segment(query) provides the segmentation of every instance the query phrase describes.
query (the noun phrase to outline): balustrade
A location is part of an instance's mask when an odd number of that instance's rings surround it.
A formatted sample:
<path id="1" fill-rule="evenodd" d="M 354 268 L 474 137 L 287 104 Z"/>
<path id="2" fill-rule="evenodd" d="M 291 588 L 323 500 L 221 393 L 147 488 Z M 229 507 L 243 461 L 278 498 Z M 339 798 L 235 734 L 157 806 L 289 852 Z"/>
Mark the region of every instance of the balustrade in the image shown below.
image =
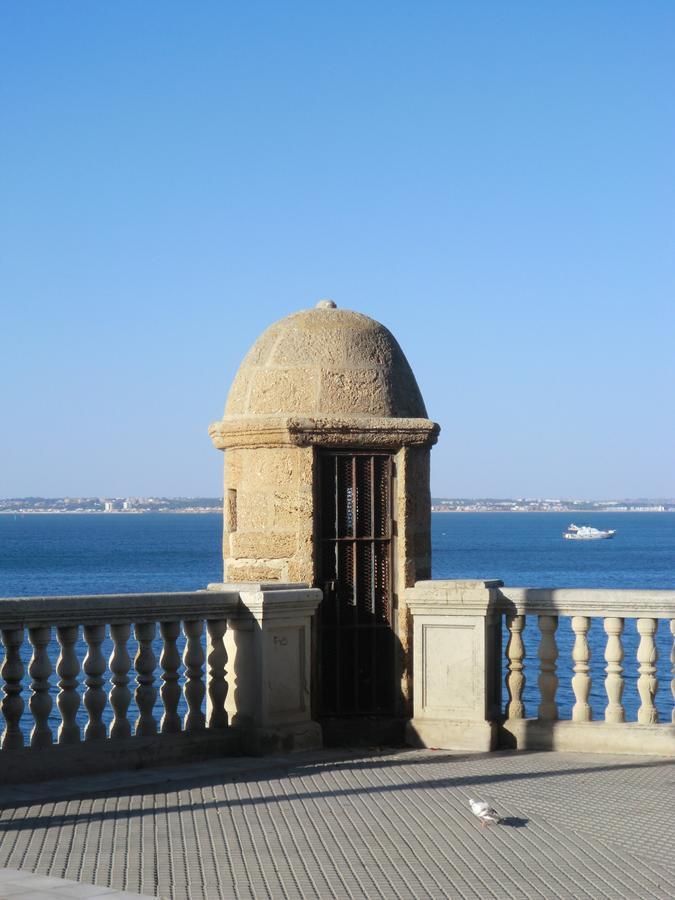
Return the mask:
<path id="1" fill-rule="evenodd" d="M 670 698 L 658 692 L 658 651 L 665 652 L 665 632 L 658 620 L 669 619 L 670 687 L 675 697 L 675 591 L 509 588 L 494 580 L 421 581 L 404 593 L 413 624 L 413 673 L 415 682 L 413 715 L 406 732 L 411 743 L 454 749 L 490 750 L 500 747 L 533 749 L 584 750 L 675 755 L 675 714 L 671 715 Z M 501 647 L 500 626 L 506 624 L 505 665 L 498 660 L 496 647 Z M 624 656 L 630 689 L 625 692 Z M 603 680 L 607 698 L 606 706 L 600 689 Z"/>
<path id="2" fill-rule="evenodd" d="M 187 594 L 0 600 L 0 631 L 3 653 L 0 669 L 2 728 L 0 751 L 30 753 L 47 749 L 52 744 L 95 748 L 95 742 L 146 739 L 195 739 L 210 730 L 228 730 L 228 706 L 238 728 L 263 727 L 252 723 L 258 714 L 253 706 L 244 717 L 233 697 L 225 641 L 229 622 L 255 642 L 259 629 L 250 625 L 262 593 L 241 594 L 249 605 L 242 614 L 239 593 L 198 592 Z M 471 613 L 492 623 L 483 633 L 485 660 L 493 653 L 492 630 L 503 613 L 508 631 L 504 685 L 508 696 L 501 728 L 523 735 L 537 725 L 545 747 L 560 724 L 581 733 L 606 735 L 643 733 L 663 747 L 671 734 L 675 712 L 664 708 L 664 693 L 658 688 L 658 642 L 666 660 L 670 652 L 670 689 L 675 699 L 675 593 L 664 591 L 543 590 L 495 587 L 489 582 L 490 602 Z M 253 642 L 233 641 L 231 666 L 246 683 L 239 686 L 250 699 L 263 689 Z M 604 630 L 604 674 L 598 670 L 603 648 L 590 639 L 592 619 L 601 619 Z M 607 701 L 604 710 L 593 707 L 593 679 L 603 678 Z M 626 723 L 624 664 L 633 686 L 628 693 L 631 718 L 637 717 L 637 723 Z M 448 615 L 467 615 L 467 603 L 446 604 Z M 670 633 L 667 650 L 657 622 L 667 617 Z M 566 712 L 571 708 L 571 723 L 558 722 L 562 690 Z M 525 692 L 538 712 L 536 720 L 526 719 Z M 317 605 L 310 590 L 296 602 Z M 539 626 L 538 648 L 532 641 L 535 617 Z M 499 668 L 488 662 L 487 672 L 499 674 Z M 634 694 L 640 697 L 637 710 L 631 705 Z M 625 750 L 622 738 L 610 746 Z M 492 722 L 499 717 L 499 708 L 489 714 Z M 58 689 L 54 710 L 51 689 Z M 595 662 L 591 659 L 591 647 L 597 648 Z M 477 674 L 471 684 L 482 684 Z M 109 658 L 102 650 L 110 644 Z M 132 632 L 135 644 L 132 662 Z"/>
<path id="3" fill-rule="evenodd" d="M 663 591 L 635 592 L 630 591 L 570 590 L 549 591 L 519 588 L 501 588 L 500 603 L 506 613 L 505 619 L 509 635 L 506 650 L 505 686 L 508 696 L 505 709 L 505 721 L 515 728 L 524 717 L 525 660 L 525 635 L 529 620 L 537 616 L 540 630 L 538 691 L 539 695 L 538 720 L 542 725 L 559 721 L 556 697 L 560 673 L 557 666 L 560 645 L 557 630 L 560 615 L 568 620 L 574 640 L 570 656 L 564 660 L 564 668 L 571 669 L 569 684 L 574 700 L 571 710 L 571 724 L 591 723 L 594 718 L 591 701 L 592 682 L 590 630 L 593 618 L 601 618 L 606 638 L 604 649 L 605 671 L 604 686 L 607 698 L 604 716 L 605 727 L 623 726 L 627 719 L 624 698 L 624 627 L 626 618 L 634 621 L 639 641 L 633 668 L 640 708 L 631 708 L 640 726 L 656 726 L 660 720 L 656 701 L 658 688 L 657 669 L 658 652 L 656 639 L 659 619 L 668 618 L 672 643 L 670 653 L 672 694 L 675 699 L 675 621 L 669 613 L 675 606 L 675 593 Z M 675 724 L 675 707 L 667 718 Z M 675 752 L 675 735 L 671 735 L 672 745 L 671 752 Z M 668 741 L 667 732 L 660 731 L 664 741 Z"/>
<path id="4" fill-rule="evenodd" d="M 311 620 L 321 597 L 319 590 L 277 585 L 252 585 L 250 590 L 210 590 L 185 593 L 38 598 L 0 598 L 0 709 L 5 726 L 0 729 L 0 783 L 89 772 L 243 752 L 260 753 L 292 748 L 314 749 L 320 746 L 321 728 L 311 720 Z M 240 697 L 256 698 L 242 716 L 235 700 L 231 728 L 226 703 L 235 668 L 240 682 Z M 229 626 L 249 635 L 250 641 L 233 650 L 232 674 L 227 672 L 226 638 Z M 287 639 L 294 628 L 298 639 Z M 281 628 L 284 640 L 275 638 Z M 269 672 L 284 675 L 270 678 Z"/>
<path id="5" fill-rule="evenodd" d="M 238 594 L 198 592 L 189 594 L 149 595 L 124 595 L 109 597 L 0 600 L 0 633 L 3 653 L 0 659 L 1 711 L 4 724 L 0 738 L 0 750 L 41 749 L 56 743 L 63 745 L 151 736 L 227 728 L 228 720 L 224 705 L 227 695 L 225 637 L 228 617 L 239 605 Z M 52 731 L 50 680 L 55 672 L 58 691 L 56 698 L 59 721 Z M 26 694 L 33 725 L 29 735 L 23 721 Z M 156 711 L 157 685 L 161 683 L 161 722 Z M 154 649 L 158 623 L 161 640 L 159 663 Z M 133 633 L 138 647 L 132 662 L 129 645 Z M 50 656 L 52 635 L 57 639 L 58 655 Z M 103 650 L 108 636 L 113 647 L 107 660 Z M 23 661 L 28 641 L 32 652 L 28 667 Z M 208 720 L 202 707 L 208 692 Z M 204 662 L 208 661 L 208 686 L 205 682 Z M 178 646 L 184 639 L 184 653 Z"/>

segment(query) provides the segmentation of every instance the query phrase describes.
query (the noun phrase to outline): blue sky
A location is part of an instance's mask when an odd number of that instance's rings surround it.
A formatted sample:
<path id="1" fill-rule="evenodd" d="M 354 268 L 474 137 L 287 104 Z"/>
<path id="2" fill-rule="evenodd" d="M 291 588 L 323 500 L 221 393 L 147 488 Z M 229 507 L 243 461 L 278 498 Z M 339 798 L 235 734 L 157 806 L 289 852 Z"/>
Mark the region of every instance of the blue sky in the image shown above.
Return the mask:
<path id="1" fill-rule="evenodd" d="M 211 445 L 205 428 L 221 415 L 228 388 L 245 350 L 270 322 L 325 297 L 381 320 L 396 334 L 418 377 L 430 414 L 444 429 L 433 455 L 432 491 L 446 496 L 675 496 L 675 256 L 675 4 L 495 2 L 249 3 L 27 2 L 5 2 L 0 11 L 0 253 L 2 425 L 0 495 L 219 495 L 222 457 Z"/>

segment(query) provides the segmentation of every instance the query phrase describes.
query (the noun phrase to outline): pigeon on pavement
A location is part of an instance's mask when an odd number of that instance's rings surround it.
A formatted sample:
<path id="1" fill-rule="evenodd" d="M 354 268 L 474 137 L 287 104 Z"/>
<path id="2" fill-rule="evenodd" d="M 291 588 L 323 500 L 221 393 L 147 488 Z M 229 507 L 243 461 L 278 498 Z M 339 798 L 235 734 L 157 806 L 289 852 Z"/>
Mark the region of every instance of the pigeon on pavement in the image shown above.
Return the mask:
<path id="1" fill-rule="evenodd" d="M 468 798 L 472 813 L 479 818 L 481 823 L 481 827 L 491 824 L 500 824 L 501 818 L 497 812 L 485 801 Z"/>

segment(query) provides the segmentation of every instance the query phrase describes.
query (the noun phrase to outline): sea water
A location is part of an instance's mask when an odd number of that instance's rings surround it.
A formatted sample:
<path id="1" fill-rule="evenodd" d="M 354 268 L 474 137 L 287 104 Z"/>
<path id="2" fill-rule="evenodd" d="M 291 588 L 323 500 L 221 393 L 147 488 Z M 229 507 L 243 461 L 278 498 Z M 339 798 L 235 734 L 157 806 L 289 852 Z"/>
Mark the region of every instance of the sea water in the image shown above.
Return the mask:
<path id="1" fill-rule="evenodd" d="M 0 515 L 0 596 L 39 596 L 195 590 L 222 579 L 221 546 L 222 517 L 214 514 L 113 514 L 109 515 L 61 514 L 57 515 Z M 562 533 L 571 520 L 569 513 L 435 513 L 432 517 L 433 578 L 500 578 L 507 586 L 538 587 L 675 589 L 675 513 L 604 513 L 580 514 L 576 523 L 618 530 L 613 540 L 569 542 L 562 539 Z M 557 636 L 560 655 L 558 662 L 560 716 L 569 719 L 574 699 L 570 685 L 573 636 L 569 619 L 561 617 Z M 601 718 L 607 700 L 604 691 L 604 635 L 601 619 L 593 619 L 590 633 L 592 690 L 591 701 L 595 718 Z M 672 642 L 667 622 L 661 621 L 657 635 L 659 689 L 656 700 L 662 722 L 671 719 L 670 658 Z M 625 704 L 628 720 L 635 720 L 639 701 L 636 688 L 636 654 L 638 639 L 634 620 L 626 620 L 624 643 Z M 534 617 L 529 617 L 526 633 L 526 714 L 536 715 L 538 662 L 536 654 L 538 635 Z M 111 650 L 109 636 L 101 649 L 107 657 Z M 54 644 L 49 652 L 55 660 L 59 648 Z M 31 648 L 26 640 L 24 650 L 28 662 Z M 87 649 L 81 642 L 77 652 L 83 657 Z M 27 712 L 25 726 L 30 729 L 30 717 Z M 52 676 L 53 694 L 56 690 L 56 677 Z M 129 648 L 132 655 L 135 649 L 133 638 Z"/>

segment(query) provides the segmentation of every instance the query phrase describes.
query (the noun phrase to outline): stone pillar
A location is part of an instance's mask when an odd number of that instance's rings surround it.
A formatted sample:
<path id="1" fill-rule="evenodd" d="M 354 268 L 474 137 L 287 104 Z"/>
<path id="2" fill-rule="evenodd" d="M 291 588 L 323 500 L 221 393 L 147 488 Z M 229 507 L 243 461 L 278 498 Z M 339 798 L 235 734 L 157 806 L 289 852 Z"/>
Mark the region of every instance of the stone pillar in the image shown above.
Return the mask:
<path id="1" fill-rule="evenodd" d="M 407 725 L 407 740 L 411 745 L 479 751 L 493 750 L 497 747 L 500 704 L 501 618 L 495 607 L 497 589 L 502 585 L 502 581 L 420 581 L 406 592 L 407 605 L 413 621 L 413 718 Z"/>
<path id="2" fill-rule="evenodd" d="M 229 619 L 226 636 L 228 692 L 226 702 L 231 727 L 240 730 L 242 751 L 253 756 L 321 748 L 322 744 L 321 726 L 311 718 L 311 664 L 312 618 L 323 595 L 319 589 L 309 589 L 306 585 L 264 584 L 233 584 L 212 586 L 220 590 L 239 591 L 240 610 Z"/>

